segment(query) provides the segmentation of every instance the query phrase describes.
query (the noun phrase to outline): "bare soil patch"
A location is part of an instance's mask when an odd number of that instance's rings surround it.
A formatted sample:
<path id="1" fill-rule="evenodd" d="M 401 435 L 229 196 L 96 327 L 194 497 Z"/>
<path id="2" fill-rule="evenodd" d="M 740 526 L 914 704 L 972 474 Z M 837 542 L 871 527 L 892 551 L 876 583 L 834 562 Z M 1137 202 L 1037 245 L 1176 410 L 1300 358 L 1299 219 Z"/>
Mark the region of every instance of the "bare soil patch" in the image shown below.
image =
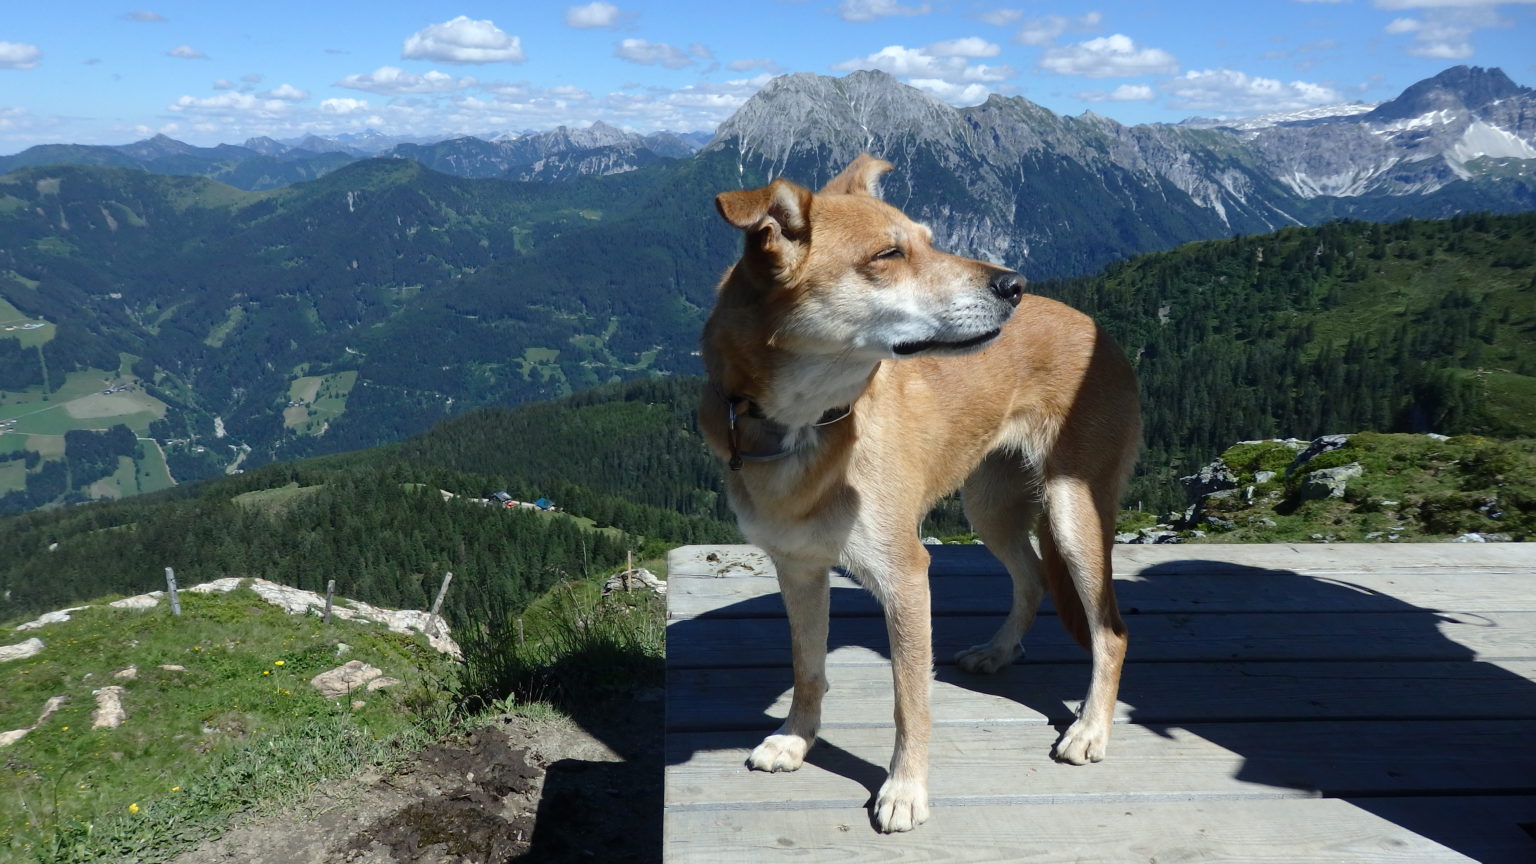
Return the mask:
<path id="1" fill-rule="evenodd" d="M 574 718 L 534 722 L 508 715 L 490 725 L 423 751 L 399 772 L 318 787 L 307 801 L 285 812 L 250 818 L 224 835 L 174 859 L 174 864 L 360 864 L 502 864 L 506 862 L 652 862 L 660 860 L 662 795 L 662 701 L 658 690 L 604 699 L 574 711 Z"/>

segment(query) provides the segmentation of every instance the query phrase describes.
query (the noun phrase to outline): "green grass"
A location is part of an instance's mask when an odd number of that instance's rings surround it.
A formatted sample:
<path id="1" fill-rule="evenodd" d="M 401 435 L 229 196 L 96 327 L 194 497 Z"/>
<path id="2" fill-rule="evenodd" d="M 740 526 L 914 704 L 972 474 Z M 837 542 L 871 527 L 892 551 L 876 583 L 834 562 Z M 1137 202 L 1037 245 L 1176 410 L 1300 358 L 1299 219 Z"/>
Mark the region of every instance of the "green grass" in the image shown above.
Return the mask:
<path id="1" fill-rule="evenodd" d="M 285 427 L 296 431 L 300 434 L 318 435 L 325 430 L 326 426 L 344 414 L 348 397 L 356 384 L 358 374 L 355 369 L 321 376 L 306 376 L 298 378 L 290 384 L 288 395 L 289 401 L 297 403 L 286 408 L 283 413 Z"/>
<path id="2" fill-rule="evenodd" d="M 1208 531 L 1205 542 L 1305 542 L 1320 537 L 1337 541 L 1360 541 L 1396 538 L 1403 541 L 1446 540 L 1468 532 L 1509 534 L 1515 541 L 1536 538 L 1536 439 L 1502 441 L 1469 435 L 1438 440 L 1425 435 L 1357 433 L 1342 448 L 1316 456 L 1288 477 L 1285 472 L 1297 453 L 1276 442 L 1233 446 L 1221 457 L 1237 476 L 1239 495 L 1207 500 L 1205 511 L 1237 524 L 1234 529 Z M 1307 473 L 1359 462 L 1364 474 L 1349 483 L 1343 499 L 1302 500 L 1300 492 Z M 1276 471 L 1276 476 L 1264 483 L 1256 482 L 1255 471 Z"/>
<path id="3" fill-rule="evenodd" d="M 173 487 L 175 483 L 170 473 L 161 449 L 150 441 L 140 440 L 136 460 L 136 485 L 139 492 L 145 493 Z"/>
<path id="4" fill-rule="evenodd" d="M 167 405 L 142 390 L 124 391 L 108 396 L 100 394 L 107 382 L 118 380 L 118 371 L 88 369 L 70 373 L 58 391 L 49 393 L 39 386 L 10 394 L 10 398 L 0 405 L 0 419 L 16 418 L 15 431 L 40 435 L 59 435 L 74 429 L 104 429 L 119 423 L 126 425 L 139 436 L 147 436 L 149 424 L 165 416 Z"/>
<path id="5" fill-rule="evenodd" d="M 25 489 L 27 471 L 24 463 L 20 461 L 13 461 L 0 464 L 0 496 L 10 491 Z"/>
<path id="6" fill-rule="evenodd" d="M 56 335 L 56 326 L 46 321 L 43 327 L 36 329 L 22 329 L 23 325 L 36 323 L 40 320 L 26 315 L 4 299 L 0 297 L 0 338 L 16 338 L 23 347 L 37 347 L 49 341 Z"/>
<path id="7" fill-rule="evenodd" d="M 231 307 L 227 312 L 225 318 L 211 330 L 207 337 L 203 340 L 205 345 L 217 348 L 221 347 L 229 335 L 245 318 L 245 306 L 236 305 Z"/>
<path id="8" fill-rule="evenodd" d="M 469 659 L 463 688 L 469 694 L 512 694 L 518 702 L 564 704 L 662 684 L 665 649 L 665 600 L 645 590 L 601 597 L 601 578 L 558 584 L 522 612 L 495 626 L 469 629 L 456 634 Z M 661 577 L 666 574 L 655 561 L 640 562 Z M 517 642 L 518 621 L 522 621 L 522 643 Z"/>
<path id="9" fill-rule="evenodd" d="M 244 589 L 225 595 L 181 594 L 183 614 L 174 618 L 166 607 L 136 612 L 95 606 L 33 633 L 48 645 L 38 657 L 0 665 L 0 730 L 31 726 L 48 697 L 66 695 L 66 705 L 3 754 L 6 771 L 0 777 L 0 857 L 36 861 L 157 860 L 220 830 L 231 813 L 265 803 L 283 803 L 326 777 L 350 776 L 368 766 L 382 765 L 431 740 L 451 715 L 455 666 L 429 648 L 421 636 L 394 634 L 379 626 L 337 621 L 326 627 L 314 616 L 290 616 Z M 326 701 L 307 683 L 311 676 L 345 662 L 336 655 L 342 641 L 351 647 L 345 658 L 367 661 L 403 683 L 362 697 L 367 704 L 353 711 L 348 700 Z M 93 690 L 111 683 L 122 684 L 128 720 L 116 730 L 92 730 Z M 112 674 L 132 664 L 139 670 L 136 680 L 115 681 Z M 162 670 L 165 664 L 183 665 L 185 671 Z"/>
<path id="10" fill-rule="evenodd" d="M 271 514 L 285 510 L 295 503 L 311 496 L 323 489 L 322 485 L 300 486 L 295 481 L 282 487 L 248 492 L 237 495 L 231 500 L 237 505 L 256 512 Z"/>

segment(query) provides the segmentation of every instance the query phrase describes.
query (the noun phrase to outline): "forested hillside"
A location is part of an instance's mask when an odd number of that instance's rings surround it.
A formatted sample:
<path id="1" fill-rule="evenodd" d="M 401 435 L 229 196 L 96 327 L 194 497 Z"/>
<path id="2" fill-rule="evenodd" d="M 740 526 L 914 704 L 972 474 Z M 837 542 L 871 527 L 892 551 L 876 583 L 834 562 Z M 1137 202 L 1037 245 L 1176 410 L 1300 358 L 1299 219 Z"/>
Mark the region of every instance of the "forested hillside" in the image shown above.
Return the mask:
<path id="1" fill-rule="evenodd" d="M 291 463 L 137 498 L 0 519 L 0 618 L 110 591 L 136 592 L 155 588 L 166 565 L 200 579 L 229 574 L 263 576 L 314 589 L 333 577 L 353 597 L 398 606 L 420 606 L 441 570 L 454 570 L 464 588 L 448 600 L 455 618 L 516 606 L 560 576 L 613 564 L 629 546 L 732 540 L 736 535 L 720 490 L 720 468 L 693 430 L 699 379 L 657 378 L 604 386 L 553 402 L 466 412 L 403 444 Z M 1530 437 L 1536 427 L 1536 217 L 1473 215 L 1440 222 L 1344 223 L 1198 244 L 1120 264 L 1097 278 L 1032 285 L 1094 314 L 1130 353 L 1141 377 L 1147 448 L 1126 504 L 1162 512 L 1185 504 L 1177 479 L 1241 440 L 1361 431 L 1426 431 Z M 473 498 L 504 489 L 522 500 L 549 496 L 573 514 L 624 534 L 593 532 L 570 520 L 501 511 L 459 499 L 444 501 L 438 489 Z M 128 440 L 118 432 L 80 443 L 100 470 Z M 0 470 L 24 469 L 31 457 L 24 452 L 0 463 Z M 932 527 L 959 527 L 949 506 Z"/>
<path id="2" fill-rule="evenodd" d="M 42 611 L 110 592 L 131 594 L 163 587 L 163 567 L 174 566 L 183 582 L 249 575 L 322 592 L 330 578 L 346 596 L 393 607 L 425 608 L 444 570 L 456 573 L 445 607 L 450 622 L 493 620 L 523 605 L 553 584 L 621 564 L 627 550 L 650 555 L 677 543 L 733 540 L 737 537 L 711 490 L 718 487 L 718 470 L 690 430 L 696 381 L 638 382 L 544 405 L 473 412 L 402 444 L 290 463 L 140 497 L 0 518 L 0 620 Z M 524 500 L 551 497 L 565 514 L 503 509 L 474 500 L 503 489 Z M 439 489 L 460 496 L 446 501 Z"/>
<path id="3" fill-rule="evenodd" d="M 1175 479 L 1223 451 L 1234 441 L 1360 431 L 1470 432 L 1507 437 L 1536 435 L 1536 214 L 1507 216 L 1472 215 L 1437 221 L 1408 220 L 1388 225 L 1348 222 L 1200 243 L 1114 265 L 1098 277 L 1033 285 L 1031 290 L 1064 300 L 1094 315 L 1130 353 L 1141 379 L 1146 449 L 1128 504 L 1160 510 L 1183 504 Z"/>

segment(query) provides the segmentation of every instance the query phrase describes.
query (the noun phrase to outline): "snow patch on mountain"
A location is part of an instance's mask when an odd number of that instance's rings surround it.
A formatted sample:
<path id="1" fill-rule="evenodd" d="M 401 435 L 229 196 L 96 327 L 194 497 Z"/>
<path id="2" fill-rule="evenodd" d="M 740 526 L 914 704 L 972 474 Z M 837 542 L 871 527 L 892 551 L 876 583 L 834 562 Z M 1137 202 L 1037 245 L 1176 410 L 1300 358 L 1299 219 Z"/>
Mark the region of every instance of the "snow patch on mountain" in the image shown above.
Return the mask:
<path id="1" fill-rule="evenodd" d="M 1460 138 L 1448 151 L 1448 157 L 1464 163 L 1480 157 L 1536 159 L 1536 146 L 1504 129 L 1478 120 L 1472 120 Z"/>

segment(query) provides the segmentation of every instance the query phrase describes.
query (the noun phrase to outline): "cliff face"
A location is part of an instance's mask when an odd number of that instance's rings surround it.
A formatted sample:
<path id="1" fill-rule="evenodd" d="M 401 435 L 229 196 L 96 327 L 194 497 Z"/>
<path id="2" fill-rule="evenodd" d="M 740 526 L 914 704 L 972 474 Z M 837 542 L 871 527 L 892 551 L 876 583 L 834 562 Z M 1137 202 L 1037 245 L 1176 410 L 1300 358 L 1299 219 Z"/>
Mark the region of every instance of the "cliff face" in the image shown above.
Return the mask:
<path id="1" fill-rule="evenodd" d="M 1507 182 L 1510 160 L 1536 160 L 1536 91 L 1516 86 L 1501 71 L 1456 67 L 1371 110 L 1359 105 L 1244 122 L 1125 126 L 1094 114 L 1063 117 L 1025 99 L 994 96 L 982 105 L 956 109 L 881 72 L 860 71 L 838 79 L 803 73 L 775 79 L 722 125 L 704 152 L 732 154 L 743 179 L 782 175 L 814 186 L 825 182 L 859 152 L 874 152 L 897 166 L 885 189 L 887 199 L 930 223 L 944 246 L 993 260 L 1055 272 L 1092 269 L 1141 244 L 1169 245 L 1204 237 L 1257 232 L 1344 216 L 1375 218 L 1448 215 L 1466 208 L 1470 188 L 1480 209 L 1511 210 L 1536 206 L 1536 193 L 1528 181 Z M 1053 240 L 1068 232 L 1099 234 L 1090 248 L 1063 262 L 1047 251 Z"/>

